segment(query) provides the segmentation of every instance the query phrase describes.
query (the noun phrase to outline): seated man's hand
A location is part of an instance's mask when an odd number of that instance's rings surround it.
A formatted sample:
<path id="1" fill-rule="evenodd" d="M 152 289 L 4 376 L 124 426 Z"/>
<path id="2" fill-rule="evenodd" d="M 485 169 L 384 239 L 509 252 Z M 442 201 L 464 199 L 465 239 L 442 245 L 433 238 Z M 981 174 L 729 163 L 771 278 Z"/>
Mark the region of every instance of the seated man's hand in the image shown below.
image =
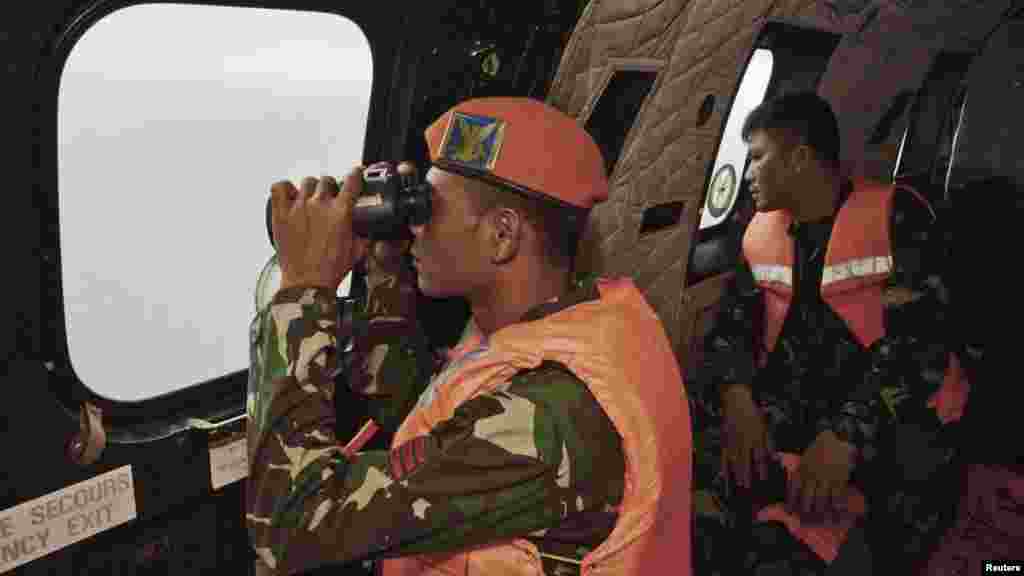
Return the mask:
<path id="1" fill-rule="evenodd" d="M 834 520 L 838 519 L 839 515 L 845 512 L 848 482 L 853 468 L 855 450 L 853 446 L 840 440 L 833 432 L 827 430 L 820 433 L 812 444 L 803 454 L 797 471 L 790 479 L 787 494 L 787 508 L 808 521 L 819 522 L 830 516 Z"/>
<path id="2" fill-rule="evenodd" d="M 753 472 L 761 479 L 766 478 L 769 453 L 767 427 L 761 411 L 754 401 L 749 387 L 742 385 L 733 385 L 723 390 L 722 447 L 722 473 L 739 487 L 751 488 Z"/>

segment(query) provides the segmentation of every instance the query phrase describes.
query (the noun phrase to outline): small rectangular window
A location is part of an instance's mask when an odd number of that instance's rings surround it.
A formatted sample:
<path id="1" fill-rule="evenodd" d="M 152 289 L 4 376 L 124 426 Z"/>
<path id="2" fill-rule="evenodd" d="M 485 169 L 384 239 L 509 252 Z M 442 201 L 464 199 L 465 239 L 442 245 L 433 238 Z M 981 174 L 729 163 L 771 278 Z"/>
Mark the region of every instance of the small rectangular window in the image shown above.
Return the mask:
<path id="1" fill-rule="evenodd" d="M 341 176 L 362 159 L 373 72 L 369 42 L 356 24 L 336 14 L 198 5 L 150 4 L 126 7 L 101 18 L 77 41 L 64 65 L 58 99 L 58 203 L 63 297 L 70 360 L 78 378 L 97 395 L 120 401 L 142 401 L 247 368 L 248 360 L 247 328 L 253 316 L 257 277 L 272 253 L 265 226 L 264 204 L 274 181 L 326 174 Z"/>
<path id="2" fill-rule="evenodd" d="M 586 122 L 585 127 L 599 146 L 606 165 L 606 172 L 610 175 L 619 159 L 626 137 L 633 125 L 644 101 L 657 79 L 658 70 L 615 70 L 604 90 L 599 97 L 592 113 Z"/>

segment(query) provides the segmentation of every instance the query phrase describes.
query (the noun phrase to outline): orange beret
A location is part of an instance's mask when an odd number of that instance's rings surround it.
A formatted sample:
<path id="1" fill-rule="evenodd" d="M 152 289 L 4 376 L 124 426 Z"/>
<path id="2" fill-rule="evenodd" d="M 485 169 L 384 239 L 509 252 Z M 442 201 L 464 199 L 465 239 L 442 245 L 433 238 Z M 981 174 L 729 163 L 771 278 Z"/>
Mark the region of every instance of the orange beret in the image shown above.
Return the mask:
<path id="1" fill-rule="evenodd" d="M 464 101 L 445 113 L 426 129 L 425 135 L 432 164 L 438 168 L 510 188 L 526 195 L 545 197 L 576 208 L 587 209 L 609 197 L 609 186 L 601 153 L 591 136 L 569 116 L 537 100 L 519 97 L 490 97 Z"/>

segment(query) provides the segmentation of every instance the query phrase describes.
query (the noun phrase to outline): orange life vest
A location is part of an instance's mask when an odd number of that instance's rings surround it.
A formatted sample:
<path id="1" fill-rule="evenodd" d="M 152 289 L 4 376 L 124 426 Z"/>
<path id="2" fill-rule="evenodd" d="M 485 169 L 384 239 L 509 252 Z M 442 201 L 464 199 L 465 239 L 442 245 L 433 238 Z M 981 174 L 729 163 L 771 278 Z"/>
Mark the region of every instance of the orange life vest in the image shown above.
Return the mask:
<path id="1" fill-rule="evenodd" d="M 860 343 L 867 348 L 885 334 L 883 294 L 893 263 L 889 227 L 895 186 L 859 180 L 847 200 L 838 211 L 827 249 L 821 283 L 821 297 L 845 322 Z M 787 210 L 779 210 L 767 213 L 757 213 L 751 221 L 743 238 L 743 254 L 751 269 L 755 282 L 764 292 L 765 310 L 758 364 L 764 366 L 780 335 L 793 295 L 793 276 L 794 240 L 786 233 L 793 219 Z M 961 418 L 970 387 L 952 352 L 943 384 L 927 401 L 944 423 Z M 905 188 L 919 197 L 911 188 Z"/>
<path id="2" fill-rule="evenodd" d="M 821 298 L 847 325 L 860 343 L 867 348 L 885 334 L 883 297 L 886 281 L 894 267 L 889 230 L 895 186 L 859 180 L 854 182 L 853 191 L 837 213 L 826 253 L 821 283 Z M 792 222 L 792 215 L 783 209 L 754 215 L 743 238 L 743 253 L 757 284 L 764 293 L 764 319 L 757 365 L 764 367 L 778 340 L 793 296 L 795 242 L 787 232 Z M 760 511 L 758 519 L 782 521 L 797 538 L 804 542 L 822 558 L 831 563 L 852 522 L 852 518 L 846 518 L 838 524 L 814 526 L 803 525 L 780 506 L 773 506 Z M 970 385 L 961 371 L 956 355 L 951 353 L 943 384 L 927 401 L 944 423 L 957 420 L 962 416 Z M 850 486 L 850 508 L 856 517 L 864 512 L 863 495 Z M 793 466 L 795 455 L 785 455 L 783 460 Z M 916 191 L 906 189 L 920 198 Z"/>
<path id="3" fill-rule="evenodd" d="M 867 347 L 884 335 L 883 307 L 883 291 L 893 263 L 889 230 L 894 187 L 859 181 L 836 217 L 826 253 L 821 284 L 821 297 L 846 323 L 861 344 Z M 786 233 L 793 221 L 790 213 L 784 209 L 771 212 L 754 214 L 743 238 L 743 254 L 749 265 L 756 284 L 763 289 L 765 297 L 764 329 L 758 363 L 763 366 L 780 335 L 793 295 L 794 240 Z"/>
<path id="4" fill-rule="evenodd" d="M 608 538 L 582 559 L 582 575 L 691 574 L 691 477 L 692 445 L 690 413 L 677 360 L 656 314 L 629 279 L 598 280 L 599 300 L 584 302 L 535 321 L 510 325 L 485 338 L 471 330 L 464 335 L 459 357 L 435 379 L 393 438 L 394 447 L 428 431 L 453 416 L 456 407 L 477 395 L 498 390 L 515 374 L 538 366 L 545 360 L 560 362 L 585 382 L 622 437 L 626 466 L 625 490 L 616 525 Z M 443 575 L 542 576 L 541 556 L 536 546 L 523 538 L 450 553 L 383 560 L 383 576 Z"/>

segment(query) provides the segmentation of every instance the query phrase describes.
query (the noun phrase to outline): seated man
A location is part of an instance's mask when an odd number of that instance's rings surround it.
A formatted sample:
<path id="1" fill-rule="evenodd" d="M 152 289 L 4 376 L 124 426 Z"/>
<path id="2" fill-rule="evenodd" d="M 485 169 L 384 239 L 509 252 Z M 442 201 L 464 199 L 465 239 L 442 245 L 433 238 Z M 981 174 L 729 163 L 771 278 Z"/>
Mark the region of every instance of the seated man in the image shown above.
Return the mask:
<path id="1" fill-rule="evenodd" d="M 935 519 L 953 495 L 921 500 L 922 481 L 914 471 L 939 469 L 949 458 L 940 430 L 942 421 L 958 418 L 963 392 L 942 331 L 943 286 L 932 277 L 901 313 L 886 315 L 886 283 L 898 276 L 893 272 L 911 265 L 900 228 L 931 216 L 926 203 L 910 189 L 844 178 L 839 169 L 839 131 L 829 104 L 812 92 L 784 95 L 758 106 L 747 118 L 742 132 L 750 147 L 749 186 L 758 211 L 745 230 L 740 264 L 706 344 L 704 362 L 708 396 L 698 403 L 710 418 L 697 464 L 697 539 L 706 538 L 697 559 L 698 573 L 820 574 L 839 557 L 842 547 L 880 554 L 880 533 L 896 544 L 884 553 L 891 569 L 894 553 L 916 546 L 916 562 L 935 541 Z M 898 320 L 912 310 L 933 312 L 929 327 Z M 888 530 L 924 524 L 927 535 L 912 538 L 905 529 L 894 538 Z M 894 326 L 913 325 L 913 339 Z M 861 564 L 855 573 L 871 569 Z"/>
<path id="2" fill-rule="evenodd" d="M 273 231 L 282 269 L 282 287 L 262 317 L 261 364 L 251 368 L 266 404 L 253 409 L 266 417 L 250 420 L 247 524 L 263 567 L 287 575 L 325 564 L 383 558 L 383 575 L 440 574 L 522 575 L 589 573 L 599 566 L 602 574 L 689 574 L 690 420 L 677 361 L 657 316 L 629 279 L 603 280 L 570 286 L 570 266 L 579 230 L 593 204 L 608 198 L 608 184 L 598 146 L 572 119 L 539 102 L 521 98 L 488 98 L 466 101 L 443 115 L 425 131 L 431 157 L 432 216 L 428 224 L 411 227 L 417 285 L 427 296 L 464 296 L 472 306 L 472 319 L 463 338 L 397 430 L 390 450 L 354 452 L 341 448 L 334 404 L 352 405 L 364 399 L 330 377 L 338 369 L 335 288 L 364 249 L 351 235 L 351 212 L 362 187 L 359 168 L 349 174 L 340 190 L 331 178 L 304 180 L 299 191 L 286 182 L 273 186 Z M 385 300 L 372 313 L 389 315 Z"/>

